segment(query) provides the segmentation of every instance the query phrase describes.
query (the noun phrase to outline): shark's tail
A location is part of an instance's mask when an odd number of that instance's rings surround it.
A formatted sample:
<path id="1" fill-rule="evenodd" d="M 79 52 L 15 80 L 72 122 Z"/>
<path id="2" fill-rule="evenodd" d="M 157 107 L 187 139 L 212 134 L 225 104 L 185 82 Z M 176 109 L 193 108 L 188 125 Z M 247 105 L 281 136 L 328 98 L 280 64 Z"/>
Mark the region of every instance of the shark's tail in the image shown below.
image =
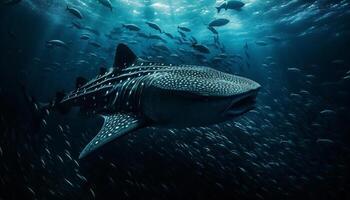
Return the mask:
<path id="1" fill-rule="evenodd" d="M 62 92 L 57 92 L 56 95 L 52 101 L 48 103 L 42 103 L 36 100 L 36 98 L 28 94 L 28 93 L 25 86 L 21 84 L 21 89 L 27 103 L 32 116 L 33 126 L 33 128 L 37 129 L 44 128 L 47 124 L 47 119 L 52 111 L 57 111 L 60 113 L 65 114 L 69 112 L 70 111 L 70 107 L 60 104 L 59 102 L 64 98 L 65 94 Z"/>
<path id="2" fill-rule="evenodd" d="M 21 85 L 21 89 L 25 99 L 28 105 L 27 105 L 32 116 L 32 128 L 35 130 L 37 130 L 46 126 L 47 125 L 46 120 L 50 113 L 50 109 L 51 105 L 48 103 L 39 103 L 33 96 L 29 95 L 24 85 Z"/>

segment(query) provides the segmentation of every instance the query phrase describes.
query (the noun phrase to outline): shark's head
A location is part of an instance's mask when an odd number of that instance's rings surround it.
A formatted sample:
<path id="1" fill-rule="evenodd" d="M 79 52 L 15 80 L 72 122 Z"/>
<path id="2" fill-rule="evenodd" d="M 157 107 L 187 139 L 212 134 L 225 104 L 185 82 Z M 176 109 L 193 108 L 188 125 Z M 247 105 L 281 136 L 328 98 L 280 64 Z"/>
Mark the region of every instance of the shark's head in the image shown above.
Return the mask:
<path id="1" fill-rule="evenodd" d="M 259 84 L 249 79 L 225 73 L 206 67 L 190 67 L 176 67 L 172 70 L 157 74 L 152 83 L 146 90 L 144 94 L 143 108 L 146 116 L 157 123 L 167 126 L 199 126 L 222 122 L 231 119 L 244 113 L 254 108 L 256 96 L 260 88 Z"/>

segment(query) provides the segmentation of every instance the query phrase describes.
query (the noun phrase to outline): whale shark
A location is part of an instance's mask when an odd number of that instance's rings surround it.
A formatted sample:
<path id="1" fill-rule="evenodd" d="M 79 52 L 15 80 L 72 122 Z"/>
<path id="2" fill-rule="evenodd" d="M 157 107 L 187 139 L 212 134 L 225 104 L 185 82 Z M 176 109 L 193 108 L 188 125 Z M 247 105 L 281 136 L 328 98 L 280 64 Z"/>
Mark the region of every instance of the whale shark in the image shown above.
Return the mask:
<path id="1" fill-rule="evenodd" d="M 254 108 L 256 97 L 261 86 L 255 81 L 242 77 L 222 72 L 209 67 L 190 65 L 175 65 L 146 61 L 138 58 L 132 50 L 125 44 L 117 45 L 113 67 L 103 71 L 95 78 L 90 81 L 86 81 L 81 77 L 77 79 L 76 89 L 67 94 L 56 95 L 56 99 L 49 104 L 50 109 L 66 110 L 71 107 L 77 107 L 89 113 L 102 116 L 104 120 L 103 126 L 97 134 L 80 153 L 79 159 L 84 158 L 104 145 L 124 135 L 139 129 L 150 126 L 173 127 L 189 127 L 204 126 L 224 122 L 242 114 Z"/>

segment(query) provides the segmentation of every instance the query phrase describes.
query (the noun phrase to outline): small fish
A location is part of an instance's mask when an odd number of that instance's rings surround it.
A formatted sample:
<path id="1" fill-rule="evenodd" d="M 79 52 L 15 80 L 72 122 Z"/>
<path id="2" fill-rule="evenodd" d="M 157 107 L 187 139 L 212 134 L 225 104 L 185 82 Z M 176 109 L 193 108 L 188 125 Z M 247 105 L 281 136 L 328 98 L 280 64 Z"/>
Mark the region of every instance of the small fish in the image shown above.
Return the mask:
<path id="1" fill-rule="evenodd" d="M 45 42 L 48 44 L 46 45 L 60 47 L 68 48 L 68 45 L 64 42 L 60 40 L 52 40 Z"/>
<path id="2" fill-rule="evenodd" d="M 240 1 L 232 0 L 227 1 L 223 2 L 220 6 L 216 7 L 218 13 L 220 13 L 221 9 L 225 9 L 226 10 L 228 9 L 240 11 L 241 9 L 241 8 L 246 4 Z"/>
<path id="3" fill-rule="evenodd" d="M 95 194 L 92 188 L 89 189 L 91 190 L 89 190 L 93 198 L 94 200 L 95 198 Z"/>
<path id="4" fill-rule="evenodd" d="M 206 27 L 212 32 L 212 33 L 217 35 L 218 34 L 217 30 L 213 27 L 211 26 Z"/>
<path id="5" fill-rule="evenodd" d="M 169 51 L 169 48 L 164 45 L 165 44 L 159 43 L 157 43 L 153 45 L 153 49 L 154 48 L 165 51 Z"/>
<path id="6" fill-rule="evenodd" d="M 329 139 L 320 138 L 316 140 L 316 143 L 323 144 L 332 144 L 335 142 L 333 140 Z"/>
<path id="7" fill-rule="evenodd" d="M 163 33 L 168 37 L 172 39 L 174 39 L 174 36 L 172 34 L 165 32 Z"/>
<path id="8" fill-rule="evenodd" d="M 87 180 L 84 176 L 77 173 L 76 175 L 80 178 L 78 179 L 80 179 L 85 182 L 87 182 Z M 74 160 L 74 162 L 78 162 L 76 161 Z"/>
<path id="9" fill-rule="evenodd" d="M 131 31 L 140 31 L 141 30 L 137 25 L 133 24 L 122 24 L 122 28 L 123 27 Z"/>
<path id="10" fill-rule="evenodd" d="M 85 65 L 90 64 L 85 60 L 79 60 L 79 62 L 78 60 L 76 64 L 78 65 L 82 65 L 87 64 Z"/>
<path id="11" fill-rule="evenodd" d="M 326 116 L 334 115 L 337 113 L 335 111 L 328 109 L 324 109 L 326 110 L 323 110 L 319 113 Z"/>
<path id="12" fill-rule="evenodd" d="M 269 44 L 266 42 L 261 40 L 259 41 L 254 42 L 256 43 L 256 45 L 262 46 L 266 46 Z"/>
<path id="13" fill-rule="evenodd" d="M 229 20 L 224 18 L 219 18 L 221 19 L 216 19 L 210 22 L 209 25 L 209 26 L 214 27 L 218 27 L 223 26 L 229 23 L 230 22 Z"/>
<path id="14" fill-rule="evenodd" d="M 179 58 L 179 55 L 174 53 L 170 55 L 170 57 L 177 58 Z"/>
<path id="15" fill-rule="evenodd" d="M 294 143 L 290 140 L 282 140 L 281 139 L 280 144 L 284 144 L 291 145 Z"/>
<path id="16" fill-rule="evenodd" d="M 89 42 L 89 44 L 97 48 L 100 48 L 101 46 L 102 45 L 94 41 L 90 41 L 92 42 Z"/>
<path id="17" fill-rule="evenodd" d="M 111 0 L 98 0 L 99 2 L 100 3 L 104 6 L 108 8 L 112 11 L 113 9 L 112 5 L 110 1 Z"/>
<path id="18" fill-rule="evenodd" d="M 179 27 L 176 27 L 182 31 L 187 32 L 191 32 L 191 29 L 188 28 L 183 26 L 177 26 Z"/>
<path id="19" fill-rule="evenodd" d="M 64 131 L 62 126 L 60 125 L 58 125 L 58 131 L 61 133 L 65 132 Z"/>
<path id="20" fill-rule="evenodd" d="M 84 18 L 83 17 L 83 16 L 80 11 L 76 8 L 71 6 L 71 7 L 67 5 L 66 8 L 67 11 L 76 17 L 80 19 Z"/>
<path id="21" fill-rule="evenodd" d="M 80 39 L 85 40 L 89 40 L 90 39 L 90 35 L 86 34 L 84 34 L 80 36 Z"/>
<path id="22" fill-rule="evenodd" d="M 287 70 L 291 72 L 300 72 L 302 71 L 298 68 L 288 68 Z"/>
<path id="23" fill-rule="evenodd" d="M 74 186 L 69 180 L 65 178 L 66 179 L 64 179 L 66 183 L 68 183 L 71 187 L 75 187 Z"/>
<path id="24" fill-rule="evenodd" d="M 61 163 L 64 163 L 63 158 L 62 160 L 61 156 L 57 155 L 57 157 Z"/>
<path id="25" fill-rule="evenodd" d="M 151 22 L 146 22 L 147 25 L 152 28 L 160 32 L 161 34 L 162 32 L 162 31 L 159 26 L 155 23 Z"/>
<path id="26" fill-rule="evenodd" d="M 204 45 L 200 44 L 192 44 L 192 47 L 196 50 L 202 53 L 209 54 L 210 52 L 209 48 Z"/>
<path id="27" fill-rule="evenodd" d="M 27 189 L 34 195 L 35 195 L 35 191 L 31 188 L 28 186 Z"/>
<path id="28" fill-rule="evenodd" d="M 304 90 L 300 90 L 300 94 L 305 95 L 310 95 L 310 93 L 308 91 Z"/>
<path id="29" fill-rule="evenodd" d="M 45 119 L 42 119 L 41 121 L 41 125 L 42 127 L 46 127 L 47 125 L 47 123 Z"/>

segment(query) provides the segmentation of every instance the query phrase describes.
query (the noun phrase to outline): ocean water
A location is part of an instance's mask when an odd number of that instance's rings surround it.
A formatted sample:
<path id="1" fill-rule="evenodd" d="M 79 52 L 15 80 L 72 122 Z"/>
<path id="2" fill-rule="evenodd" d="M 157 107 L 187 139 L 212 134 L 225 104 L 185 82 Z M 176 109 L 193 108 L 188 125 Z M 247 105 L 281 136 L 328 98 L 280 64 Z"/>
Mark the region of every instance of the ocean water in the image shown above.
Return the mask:
<path id="1" fill-rule="evenodd" d="M 350 95 L 350 2 L 346 0 L 269 0 L 241 0 L 245 4 L 240 8 L 233 6 L 233 1 L 228 2 L 209 0 L 2 0 L 0 9 L 0 199 L 218 199 L 349 199 L 350 123 L 349 105 Z M 68 93 L 76 89 L 76 77 L 95 78 L 102 68 L 112 68 L 117 45 L 121 43 L 126 44 L 139 58 L 156 63 L 180 65 L 185 69 L 189 65 L 205 66 L 224 72 L 248 78 L 261 84 L 254 109 L 224 122 L 196 127 L 166 128 L 150 125 L 131 132 L 106 144 L 85 158 L 79 160 L 79 154 L 101 128 L 103 121 L 99 115 L 85 115 L 76 108 L 65 114 L 54 109 L 44 119 L 39 107 L 54 99 L 57 92 Z M 186 108 L 177 111 L 186 113 Z M 219 13 L 216 7 L 222 7 Z"/>

